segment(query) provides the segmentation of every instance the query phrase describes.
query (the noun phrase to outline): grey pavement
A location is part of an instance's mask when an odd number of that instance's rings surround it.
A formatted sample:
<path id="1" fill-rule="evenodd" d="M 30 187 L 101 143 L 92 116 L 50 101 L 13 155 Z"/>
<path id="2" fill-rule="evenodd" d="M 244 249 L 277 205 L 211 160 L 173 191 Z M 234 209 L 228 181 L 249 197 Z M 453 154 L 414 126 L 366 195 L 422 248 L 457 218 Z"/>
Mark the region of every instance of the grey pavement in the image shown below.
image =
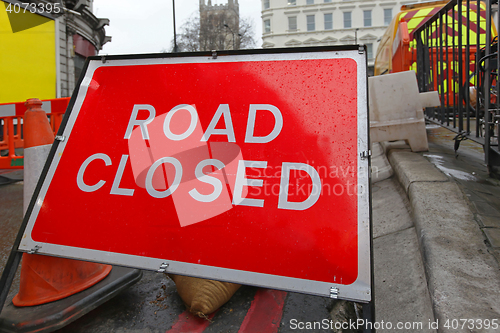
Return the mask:
<path id="1" fill-rule="evenodd" d="M 395 177 L 373 184 L 373 195 L 374 259 L 376 322 L 385 324 L 384 328 L 378 329 L 377 332 L 387 332 L 394 331 L 398 324 L 408 325 L 397 329 L 398 332 L 435 332 L 427 324 L 434 321 L 430 296 L 428 290 L 423 264 L 419 251 L 419 246 L 414 223 L 411 214 L 411 209 L 405 193 Z"/>

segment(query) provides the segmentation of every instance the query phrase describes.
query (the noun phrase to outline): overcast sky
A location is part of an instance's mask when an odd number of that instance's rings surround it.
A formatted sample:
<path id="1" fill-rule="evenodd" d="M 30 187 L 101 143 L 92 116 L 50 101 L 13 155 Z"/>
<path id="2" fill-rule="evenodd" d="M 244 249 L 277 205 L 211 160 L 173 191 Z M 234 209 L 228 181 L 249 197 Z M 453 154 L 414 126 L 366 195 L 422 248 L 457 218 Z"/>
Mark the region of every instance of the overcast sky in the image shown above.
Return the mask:
<path id="1" fill-rule="evenodd" d="M 136 0 L 94 0 L 94 13 L 97 17 L 110 19 L 110 25 L 105 27 L 107 36 L 112 36 L 112 41 L 105 44 L 99 54 L 110 54 L 157 53 L 164 49 L 170 49 L 170 44 L 173 36 L 172 0 L 146 0 L 140 2 Z M 262 43 L 261 38 L 262 33 L 261 12 L 261 0 L 239 0 L 240 17 L 250 17 L 253 21 L 256 42 L 256 47 L 261 47 Z M 199 9 L 199 0 L 176 0 L 175 5 L 177 33 L 184 22 Z M 212 0 L 213 4 L 227 3 L 227 0 Z"/>

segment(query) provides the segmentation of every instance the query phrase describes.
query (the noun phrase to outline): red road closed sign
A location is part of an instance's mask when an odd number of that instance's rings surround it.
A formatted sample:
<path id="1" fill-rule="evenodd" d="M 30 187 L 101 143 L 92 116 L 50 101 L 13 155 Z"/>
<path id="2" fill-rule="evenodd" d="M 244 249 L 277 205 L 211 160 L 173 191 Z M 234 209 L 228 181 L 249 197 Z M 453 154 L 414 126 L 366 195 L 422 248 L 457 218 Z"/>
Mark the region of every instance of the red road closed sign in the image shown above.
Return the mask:
<path id="1" fill-rule="evenodd" d="M 310 52 L 239 54 L 235 55 L 133 58 L 129 56 L 91 59 L 71 104 L 62 136 L 55 145 L 49 167 L 34 203 L 20 248 L 27 251 L 38 246 L 40 253 L 156 270 L 162 267 L 168 272 L 361 301 L 370 301 L 370 234 L 368 157 L 368 134 L 365 55 L 357 49 L 344 50 L 332 49 Z"/>

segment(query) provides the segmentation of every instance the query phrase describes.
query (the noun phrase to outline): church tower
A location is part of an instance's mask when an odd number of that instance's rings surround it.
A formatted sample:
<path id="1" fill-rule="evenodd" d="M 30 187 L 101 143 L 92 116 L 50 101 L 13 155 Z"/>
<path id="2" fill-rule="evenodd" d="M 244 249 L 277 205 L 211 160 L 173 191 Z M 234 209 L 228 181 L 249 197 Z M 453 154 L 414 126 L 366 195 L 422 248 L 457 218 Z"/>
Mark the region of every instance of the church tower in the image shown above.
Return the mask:
<path id="1" fill-rule="evenodd" d="M 227 4 L 213 4 L 211 0 L 200 0 L 199 4 L 200 16 L 200 46 L 201 50 L 222 50 L 239 49 L 240 42 L 239 35 L 239 5 L 238 0 L 227 0 Z"/>

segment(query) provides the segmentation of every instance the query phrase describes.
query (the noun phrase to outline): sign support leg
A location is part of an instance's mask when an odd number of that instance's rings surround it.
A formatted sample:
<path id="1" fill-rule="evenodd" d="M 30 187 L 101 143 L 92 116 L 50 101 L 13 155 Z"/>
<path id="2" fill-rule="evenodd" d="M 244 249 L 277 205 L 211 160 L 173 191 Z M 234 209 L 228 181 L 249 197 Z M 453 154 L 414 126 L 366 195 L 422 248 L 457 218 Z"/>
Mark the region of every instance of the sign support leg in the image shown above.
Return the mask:
<path id="1" fill-rule="evenodd" d="M 375 323 L 375 308 L 373 300 L 371 302 L 362 304 L 363 318 L 364 324 L 363 333 L 374 333 L 376 329 L 372 328 Z M 369 325 L 367 324 L 370 323 Z"/>

